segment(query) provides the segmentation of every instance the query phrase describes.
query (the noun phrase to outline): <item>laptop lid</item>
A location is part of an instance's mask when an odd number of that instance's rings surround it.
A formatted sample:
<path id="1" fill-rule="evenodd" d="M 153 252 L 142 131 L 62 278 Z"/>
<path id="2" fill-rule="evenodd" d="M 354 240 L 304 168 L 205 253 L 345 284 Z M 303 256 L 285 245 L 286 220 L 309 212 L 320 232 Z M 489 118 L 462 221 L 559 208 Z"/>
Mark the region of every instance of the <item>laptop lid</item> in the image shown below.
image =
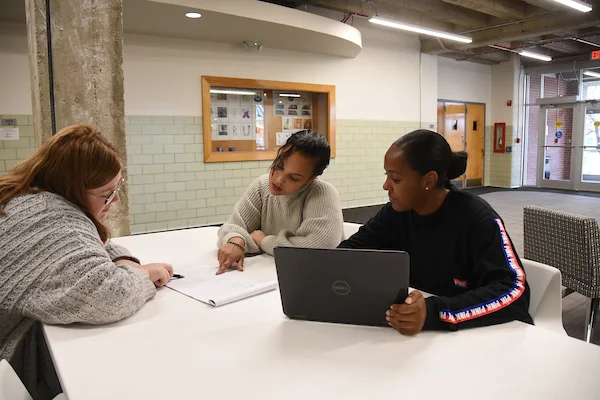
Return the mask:
<path id="1" fill-rule="evenodd" d="M 341 249 L 314 249 L 279 247 L 274 250 L 276 266 L 283 309 L 284 314 L 290 318 L 329 322 L 370 325 L 380 325 L 387 326 L 386 312 L 392 304 L 403 303 L 408 294 L 410 262 L 408 253 L 397 251 Z"/>

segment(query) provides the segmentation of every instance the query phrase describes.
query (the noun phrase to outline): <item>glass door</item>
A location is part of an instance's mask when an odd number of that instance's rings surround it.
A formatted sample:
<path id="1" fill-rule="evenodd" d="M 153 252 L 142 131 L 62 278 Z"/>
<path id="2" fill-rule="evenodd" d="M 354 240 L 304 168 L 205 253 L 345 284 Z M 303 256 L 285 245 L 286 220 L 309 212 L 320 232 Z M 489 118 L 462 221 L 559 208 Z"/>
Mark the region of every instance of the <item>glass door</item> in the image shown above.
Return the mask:
<path id="1" fill-rule="evenodd" d="M 576 190 L 600 191 L 600 106 L 596 105 L 582 104 L 583 131 L 582 135 L 578 135 L 576 146 L 578 155 L 577 168 Z"/>
<path id="2" fill-rule="evenodd" d="M 558 106 L 544 106 L 540 108 L 539 131 L 539 141 L 537 181 L 540 187 L 560 189 L 575 189 L 574 168 L 576 157 L 574 141 L 574 133 L 578 132 L 579 125 L 577 116 L 578 105 L 560 105 Z"/>

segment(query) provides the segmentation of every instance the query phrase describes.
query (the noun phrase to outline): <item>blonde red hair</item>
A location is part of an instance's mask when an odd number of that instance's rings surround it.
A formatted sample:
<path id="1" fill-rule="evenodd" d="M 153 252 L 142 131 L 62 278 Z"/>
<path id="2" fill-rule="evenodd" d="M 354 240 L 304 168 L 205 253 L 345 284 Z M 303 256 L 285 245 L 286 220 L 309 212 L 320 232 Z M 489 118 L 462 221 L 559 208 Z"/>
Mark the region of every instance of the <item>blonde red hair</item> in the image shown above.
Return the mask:
<path id="1" fill-rule="evenodd" d="M 110 182 L 120 172 L 122 165 L 116 149 L 94 126 L 80 124 L 66 127 L 51 137 L 37 150 L 33 156 L 17 164 L 11 171 L 0 177 L 0 216 L 5 215 L 4 208 L 10 200 L 20 195 L 45 191 L 51 192 L 61 196 L 81 209 L 92 221 L 96 227 L 102 241 L 106 242 L 110 236 L 108 228 L 87 210 L 86 194 L 88 190 L 100 187 Z"/>

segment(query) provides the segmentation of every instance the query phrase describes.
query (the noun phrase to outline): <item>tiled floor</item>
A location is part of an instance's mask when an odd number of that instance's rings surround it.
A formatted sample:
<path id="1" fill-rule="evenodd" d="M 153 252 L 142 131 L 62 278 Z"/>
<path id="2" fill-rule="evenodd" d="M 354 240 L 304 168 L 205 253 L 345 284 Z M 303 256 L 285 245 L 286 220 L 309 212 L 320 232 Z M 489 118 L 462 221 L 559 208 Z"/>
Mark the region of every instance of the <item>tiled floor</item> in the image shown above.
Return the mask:
<path id="1" fill-rule="evenodd" d="M 519 190 L 499 190 L 491 188 L 483 188 L 473 192 L 480 192 L 482 197 L 494 208 L 503 219 L 518 253 L 523 255 L 523 205 L 534 205 L 565 212 L 594 217 L 600 221 L 600 197 L 596 194 L 575 194 L 571 192 L 544 191 L 523 189 Z M 563 323 L 568 334 L 574 337 L 583 338 L 584 330 L 584 319 L 588 300 L 575 292 L 563 298 Z M 374 206 L 355 209 L 344 210 L 345 221 L 364 223 L 379 210 L 380 206 Z M 600 323 L 592 340 L 595 344 L 600 344 Z"/>
<path id="2" fill-rule="evenodd" d="M 481 195 L 482 198 L 489 202 L 496 211 L 503 219 L 507 229 L 519 254 L 523 255 L 523 207 L 526 205 L 535 205 L 546 208 L 571 213 L 593 217 L 600 220 L 600 198 L 568 194 L 549 193 L 538 191 L 499 191 Z"/>

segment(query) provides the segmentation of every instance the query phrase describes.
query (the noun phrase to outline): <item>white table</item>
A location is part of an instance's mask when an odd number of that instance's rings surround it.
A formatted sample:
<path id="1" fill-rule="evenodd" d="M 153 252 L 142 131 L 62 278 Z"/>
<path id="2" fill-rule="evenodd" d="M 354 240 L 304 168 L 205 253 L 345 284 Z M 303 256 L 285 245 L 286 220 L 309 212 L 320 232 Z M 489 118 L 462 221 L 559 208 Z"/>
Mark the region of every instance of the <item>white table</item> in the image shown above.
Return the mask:
<path id="1" fill-rule="evenodd" d="M 390 328 L 364 327 L 288 320 L 282 313 L 279 294 L 275 291 L 218 308 L 214 308 L 165 288 L 132 318 L 107 326 L 45 326 L 45 333 L 63 386 L 70 400 L 99 399 L 281 399 L 325 398 L 330 399 L 402 398 L 421 399 L 453 398 L 494 399 L 600 399 L 600 347 L 518 322 L 452 333 L 440 332 L 425 332 L 413 337 L 402 336 Z M 175 266 L 211 262 L 216 266 L 216 231 L 213 227 L 121 238 L 114 241 L 126 246 L 144 262 L 171 261 Z M 244 274 L 257 279 L 273 279 L 275 275 L 273 259 L 265 255 L 246 259 Z"/>

